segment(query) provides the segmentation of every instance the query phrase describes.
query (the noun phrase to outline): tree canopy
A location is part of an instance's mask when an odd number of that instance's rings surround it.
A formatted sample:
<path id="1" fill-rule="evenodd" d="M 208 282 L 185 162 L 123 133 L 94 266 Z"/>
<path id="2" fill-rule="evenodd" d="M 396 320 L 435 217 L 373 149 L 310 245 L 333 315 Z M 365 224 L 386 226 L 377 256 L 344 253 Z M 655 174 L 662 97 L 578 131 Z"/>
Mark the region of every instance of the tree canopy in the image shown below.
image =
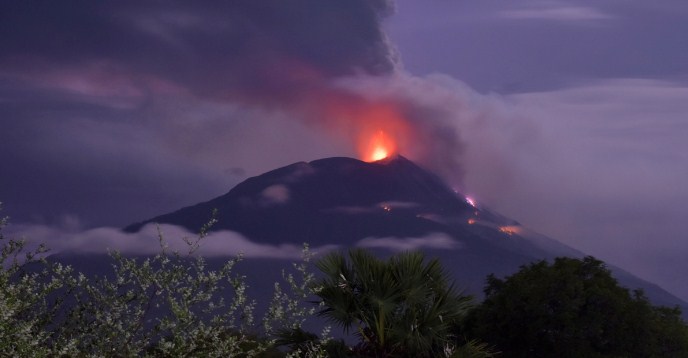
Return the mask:
<path id="1" fill-rule="evenodd" d="M 494 345 L 507 357 L 688 357 L 688 328 L 682 320 L 679 308 L 656 307 L 650 304 L 641 290 L 631 292 L 617 283 L 603 262 L 589 256 L 582 259 L 558 258 L 551 264 L 544 260 L 522 267 L 520 271 L 501 280 L 492 275 L 488 276 L 484 302 L 471 312 L 465 327 L 473 338 L 477 338 Z"/>
<path id="2" fill-rule="evenodd" d="M 385 260 L 378 259 L 370 253 L 360 249 L 349 251 L 348 258 L 340 253 L 332 253 L 317 262 L 317 266 L 325 275 L 320 284 L 317 293 L 325 307 L 320 313 L 347 331 L 353 330 L 359 337 L 359 343 L 355 350 L 358 356 L 413 357 L 431 357 L 444 355 L 445 349 L 454 344 L 451 328 L 466 315 L 471 306 L 471 297 L 458 293 L 438 260 L 426 260 L 421 252 L 402 253 Z"/>

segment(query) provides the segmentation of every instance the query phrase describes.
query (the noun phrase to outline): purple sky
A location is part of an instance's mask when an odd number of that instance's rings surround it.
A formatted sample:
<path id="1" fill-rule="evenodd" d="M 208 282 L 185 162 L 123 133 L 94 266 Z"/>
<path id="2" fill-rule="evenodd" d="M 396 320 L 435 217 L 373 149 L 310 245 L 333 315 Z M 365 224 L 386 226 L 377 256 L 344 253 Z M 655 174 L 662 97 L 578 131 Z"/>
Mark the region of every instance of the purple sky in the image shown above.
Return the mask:
<path id="1" fill-rule="evenodd" d="M 332 156 L 357 156 L 355 137 L 371 121 L 355 114 L 368 112 L 336 110 L 343 103 L 356 109 L 379 103 L 394 104 L 414 133 L 400 147 L 403 154 L 440 173 L 445 179 L 481 202 L 531 228 L 659 284 L 687 301 L 688 239 L 683 223 L 688 217 L 688 53 L 688 5 L 683 1 L 640 2 L 616 1 L 397 1 L 395 7 L 384 1 L 273 0 L 258 2 L 198 2 L 78 1 L 69 3 L 29 1 L 0 2 L 0 201 L 13 222 L 35 237 L 52 237 L 54 246 L 75 249 L 85 237 L 103 235 L 110 229 L 218 196 L 243 179 L 294 162 Z"/>

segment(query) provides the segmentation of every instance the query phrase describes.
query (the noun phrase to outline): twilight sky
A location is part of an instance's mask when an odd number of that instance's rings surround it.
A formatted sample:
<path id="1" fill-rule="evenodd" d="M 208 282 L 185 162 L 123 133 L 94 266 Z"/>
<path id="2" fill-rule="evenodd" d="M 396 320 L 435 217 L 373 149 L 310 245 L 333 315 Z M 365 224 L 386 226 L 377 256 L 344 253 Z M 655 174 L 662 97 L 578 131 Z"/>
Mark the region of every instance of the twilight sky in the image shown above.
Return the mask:
<path id="1" fill-rule="evenodd" d="M 688 236 L 683 222 L 688 218 L 688 25 L 688 4 L 683 0 L 643 1 L 598 0 L 594 1 L 398 0 L 395 5 L 384 0 L 188 1 L 88 1 L 0 1 L 0 196 L 4 213 L 26 235 L 51 241 L 52 246 L 77 251 L 91 234 L 113 237 L 115 228 L 223 194 L 240 181 L 279 166 L 331 156 L 360 156 L 361 148 L 381 127 L 395 140 L 401 153 L 440 174 L 450 183 L 495 210 L 527 226 L 652 281 L 688 301 Z"/>

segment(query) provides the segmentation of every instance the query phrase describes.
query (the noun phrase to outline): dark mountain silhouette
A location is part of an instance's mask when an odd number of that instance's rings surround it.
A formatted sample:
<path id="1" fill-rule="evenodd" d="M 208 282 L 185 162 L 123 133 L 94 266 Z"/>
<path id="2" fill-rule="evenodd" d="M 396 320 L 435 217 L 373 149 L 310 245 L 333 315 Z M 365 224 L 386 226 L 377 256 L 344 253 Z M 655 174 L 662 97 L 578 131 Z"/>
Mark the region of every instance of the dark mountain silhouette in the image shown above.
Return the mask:
<path id="1" fill-rule="evenodd" d="M 236 231 L 256 241 L 271 243 L 283 242 L 336 243 L 347 244 L 371 236 L 417 236 L 436 231 L 447 231 L 447 226 L 416 216 L 430 213 L 465 218 L 473 212 L 473 208 L 449 188 L 437 177 L 425 171 L 403 157 L 399 156 L 389 160 L 372 163 L 368 163 L 349 158 L 332 158 L 293 164 L 244 181 L 223 196 L 127 227 L 126 231 L 136 231 L 149 222 L 177 224 L 195 232 L 209 219 L 213 209 L 217 209 L 219 222 L 212 229 Z"/>
<path id="2" fill-rule="evenodd" d="M 286 243 L 319 245 L 334 244 L 344 247 L 363 246 L 385 255 L 400 247 L 424 249 L 431 256 L 440 257 L 459 284 L 472 294 L 480 295 L 487 275 L 491 273 L 502 276 L 516 272 L 520 266 L 536 260 L 553 258 L 559 256 L 582 257 L 583 253 L 551 239 L 528 230 L 515 222 L 479 205 L 474 206 L 461 194 L 453 190 L 438 177 L 400 155 L 371 163 L 339 157 L 292 164 L 246 180 L 220 197 L 125 227 L 125 231 L 136 232 L 149 223 L 180 225 L 195 232 L 209 221 L 216 208 L 218 222 L 211 230 L 233 230 L 256 242 L 276 245 Z M 620 269 L 612 267 L 617 279 L 630 289 L 643 288 L 654 304 L 679 305 L 687 312 L 688 304 L 655 285 L 640 279 Z"/>

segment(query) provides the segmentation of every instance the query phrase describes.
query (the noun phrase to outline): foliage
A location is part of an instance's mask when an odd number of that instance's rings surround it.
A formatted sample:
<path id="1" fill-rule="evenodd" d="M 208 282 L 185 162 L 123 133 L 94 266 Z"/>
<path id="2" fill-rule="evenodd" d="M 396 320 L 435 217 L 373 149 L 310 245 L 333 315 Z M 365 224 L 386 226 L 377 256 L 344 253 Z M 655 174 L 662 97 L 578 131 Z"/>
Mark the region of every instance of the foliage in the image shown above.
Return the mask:
<path id="1" fill-rule="evenodd" d="M 273 298 L 263 323 L 265 332 L 277 338 L 272 342 L 277 346 L 286 346 L 291 350 L 287 357 L 305 357 L 312 358 L 332 356 L 332 347 L 339 349 L 345 347 L 344 342 L 329 340 L 329 326 L 323 327 L 320 340 L 315 334 L 304 331 L 301 327 L 307 319 L 315 314 L 317 307 L 311 306 L 305 307 L 306 300 L 314 294 L 316 289 L 315 274 L 309 271 L 309 265 L 314 255 L 308 250 L 308 245 L 306 245 L 301 263 L 293 263 L 294 270 L 298 273 L 297 277 L 282 270 L 282 277 L 289 287 L 289 291 L 284 291 L 279 283 L 275 283 Z"/>
<path id="2" fill-rule="evenodd" d="M 350 356 L 354 353 L 346 344 L 343 340 L 325 339 L 321 339 L 315 334 L 306 331 L 299 327 L 298 328 L 284 329 L 279 332 L 276 345 L 281 346 L 285 346 L 289 348 L 291 352 L 290 357 L 346 357 Z"/>
<path id="3" fill-rule="evenodd" d="M 91 279 L 57 263 L 51 263 L 43 258 L 46 251 L 43 245 L 31 251 L 24 240 L 5 239 L 0 230 L 2 269 L 0 273 L 0 353 L 17 357 L 66 356 L 209 356 L 264 357 L 285 355 L 275 349 L 271 331 L 260 331 L 254 316 L 255 302 L 247 297 L 246 277 L 232 273 L 240 258 L 229 260 L 218 270 L 208 269 L 204 258 L 192 256 L 210 226 L 205 226 L 196 239 L 187 239 L 188 255 L 168 251 L 161 234 L 161 253 L 149 258 L 127 258 L 115 252 L 111 253 L 113 261 L 113 275 Z M 310 285 L 314 277 L 306 269 L 311 255 L 306 247 L 304 251 L 304 263 L 295 265 L 300 275 L 284 274 L 289 290 L 281 290 L 277 284 L 274 298 L 263 321 L 263 327 L 278 329 L 288 322 L 288 328 L 299 328 L 310 312 L 303 308 L 304 288 Z M 7 223 L 4 218 L 0 223 L 0 229 Z"/>
<path id="4" fill-rule="evenodd" d="M 505 357 L 623 357 L 684 357 L 688 356 L 688 327 L 681 321 L 679 308 L 653 307 L 641 291 L 630 292 L 619 285 L 602 262 L 591 257 L 581 259 L 557 258 L 552 265 L 544 260 L 521 268 L 519 272 L 502 280 L 490 275 L 485 290 L 486 300 L 471 313 L 466 325 L 471 336 L 497 346 Z"/>
<path id="5" fill-rule="evenodd" d="M 33 249 L 28 249 L 26 241 L 5 238 L 1 230 L 7 225 L 7 218 L 0 218 L 0 241 L 2 245 L 0 260 L 2 267 L 0 271 L 0 352 L 9 356 L 41 356 L 53 352 L 43 344 L 50 338 L 46 328 L 57 314 L 61 300 L 59 296 L 52 299 L 47 298 L 53 293 L 64 286 L 63 282 L 57 278 L 51 276 L 51 272 L 47 268 L 37 271 L 28 269 L 31 263 L 38 262 L 45 262 L 41 255 L 47 251 L 43 245 Z M 69 270 L 57 265 L 54 272 L 58 275 L 66 274 Z"/>
<path id="6" fill-rule="evenodd" d="M 351 250 L 347 259 L 342 253 L 330 253 L 315 264 L 324 274 L 316 293 L 325 307 L 319 313 L 348 332 L 353 330 L 360 341 L 353 351 L 357 356 L 394 357 L 432 357 L 452 353 L 454 349 L 448 349 L 456 342 L 450 332 L 453 325 L 464 317 L 470 307 L 471 297 L 460 294 L 449 281 L 449 277 L 437 260 L 426 261 L 422 253 L 402 253 L 382 261 L 364 250 Z"/>

